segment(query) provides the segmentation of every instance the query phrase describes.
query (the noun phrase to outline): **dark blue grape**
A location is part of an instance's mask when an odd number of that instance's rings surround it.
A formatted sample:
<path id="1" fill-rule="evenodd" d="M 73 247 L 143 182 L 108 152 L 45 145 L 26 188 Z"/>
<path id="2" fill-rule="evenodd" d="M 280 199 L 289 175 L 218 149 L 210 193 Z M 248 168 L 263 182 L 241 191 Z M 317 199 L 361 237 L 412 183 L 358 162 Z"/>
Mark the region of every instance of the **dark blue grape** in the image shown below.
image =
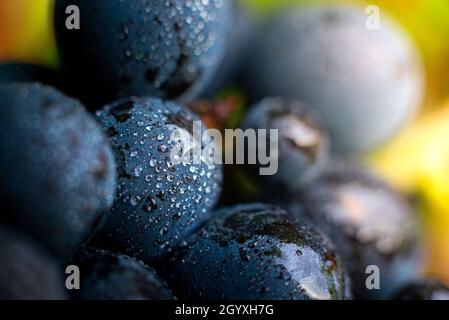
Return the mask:
<path id="1" fill-rule="evenodd" d="M 66 294 L 61 270 L 55 261 L 41 248 L 35 244 L 33 240 L 15 231 L 4 226 L 0 225 L 0 300 L 59 300 L 66 299 Z"/>
<path id="2" fill-rule="evenodd" d="M 307 224 L 299 222 L 286 212 L 274 206 L 261 204 L 252 204 L 227 208 L 215 213 L 213 218 L 203 229 L 193 236 L 169 258 L 160 264 L 161 275 L 180 299 L 269 300 L 340 299 L 350 298 L 346 284 L 348 280 L 343 271 L 343 267 L 331 244 Z"/>
<path id="3" fill-rule="evenodd" d="M 172 99 L 187 99 L 198 96 L 212 78 L 219 63 L 224 54 L 226 41 L 231 25 L 232 1 L 224 0 L 196 1 L 172 0 L 141 0 L 131 1 L 109 0 L 57 0 L 55 12 L 55 24 L 58 46 L 60 50 L 63 66 L 74 79 L 75 85 L 94 95 L 95 99 L 109 102 L 119 97 L 133 95 L 153 96 Z M 66 8 L 71 4 L 79 7 L 81 15 L 81 30 L 67 30 L 66 25 Z M 95 89 L 91 91 L 87 90 L 91 84 Z"/>
<path id="4" fill-rule="evenodd" d="M 41 241 L 58 257 L 67 258 L 74 254 L 112 203 L 116 186 L 116 170 L 113 153 L 109 143 L 94 118 L 88 114 L 80 103 L 65 96 L 55 89 L 35 84 L 11 84 L 0 86 L 0 167 L 2 179 L 0 203 L 4 209 L 0 217 L 2 221 L 7 221 L 25 230 Z"/>
<path id="5" fill-rule="evenodd" d="M 269 130 L 274 129 L 278 129 L 278 153 L 276 154 L 278 161 L 278 171 L 273 175 L 269 175 L 261 176 L 259 171 L 260 167 L 254 172 L 256 177 L 261 180 L 263 188 L 270 191 L 279 187 L 286 192 L 298 190 L 307 182 L 317 176 L 328 160 L 329 154 L 329 145 L 327 136 L 318 122 L 316 115 L 305 105 L 298 101 L 279 98 L 266 98 L 254 106 L 247 115 L 244 121 L 244 127 L 254 129 L 265 129 Z M 266 147 L 273 156 L 276 150 L 271 149 L 267 141 Z M 250 152 L 256 153 L 256 146 L 250 146 Z"/>
<path id="6" fill-rule="evenodd" d="M 173 300 L 174 298 L 171 292 L 166 285 L 157 275 L 154 270 L 148 267 L 141 262 L 126 256 L 113 254 L 106 251 L 94 249 L 85 249 L 77 259 L 76 264 L 80 268 L 81 279 L 80 284 L 81 290 L 75 292 L 75 298 L 83 300 Z"/>
<path id="7" fill-rule="evenodd" d="M 97 245 L 106 247 L 140 259 L 151 266 L 154 259 L 170 250 L 196 229 L 203 220 L 207 218 L 209 209 L 213 207 L 220 193 L 222 175 L 221 166 L 202 160 L 194 163 L 192 157 L 177 165 L 172 157 L 172 153 L 178 143 L 178 137 L 173 135 L 181 129 L 191 140 L 195 121 L 200 121 L 198 117 L 181 105 L 152 98 L 130 98 L 108 105 L 98 113 L 98 119 L 103 126 L 104 130 L 110 137 L 115 150 L 118 163 L 119 177 L 118 193 L 105 225 L 96 240 Z"/>
<path id="8" fill-rule="evenodd" d="M 293 211 L 309 219 L 333 241 L 347 264 L 352 280 L 354 296 L 361 299 L 372 298 L 383 298 L 387 297 L 402 284 L 413 276 L 418 260 L 417 240 L 418 234 L 416 217 L 411 207 L 405 199 L 380 179 L 354 164 L 334 160 L 316 181 L 304 188 L 302 194 L 290 206 Z M 378 266 L 380 273 L 380 290 L 369 290 L 366 286 L 366 280 L 369 275 L 366 271 L 368 266 Z"/>

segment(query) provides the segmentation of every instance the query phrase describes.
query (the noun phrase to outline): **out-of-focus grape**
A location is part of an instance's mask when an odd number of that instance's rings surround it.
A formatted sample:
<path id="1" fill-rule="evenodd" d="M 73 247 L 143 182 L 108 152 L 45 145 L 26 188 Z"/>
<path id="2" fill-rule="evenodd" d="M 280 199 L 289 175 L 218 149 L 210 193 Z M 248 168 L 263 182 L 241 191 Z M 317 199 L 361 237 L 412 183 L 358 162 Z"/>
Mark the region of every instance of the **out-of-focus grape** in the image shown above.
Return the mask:
<path id="1" fill-rule="evenodd" d="M 447 248 L 449 241 L 449 103 L 439 110 L 431 112 L 425 115 L 414 125 L 383 149 L 368 157 L 368 161 L 374 169 L 402 190 L 412 194 L 416 194 L 420 204 L 426 233 L 426 243 L 428 255 L 427 271 L 434 276 L 445 278 L 449 283 L 449 252 Z"/>
<path id="2" fill-rule="evenodd" d="M 435 106 L 435 102 L 443 100 L 449 93 L 448 77 L 449 73 L 449 1 L 445 0 L 365 0 L 285 0 L 281 1 L 277 0 L 239 0 L 259 15 L 270 15 L 275 13 L 279 9 L 294 6 L 325 4 L 366 3 L 366 7 L 374 5 L 379 6 L 381 17 L 383 9 L 388 14 L 394 17 L 410 34 L 415 40 L 422 53 L 425 63 L 427 71 L 427 79 L 428 85 L 426 107 L 431 108 Z"/>

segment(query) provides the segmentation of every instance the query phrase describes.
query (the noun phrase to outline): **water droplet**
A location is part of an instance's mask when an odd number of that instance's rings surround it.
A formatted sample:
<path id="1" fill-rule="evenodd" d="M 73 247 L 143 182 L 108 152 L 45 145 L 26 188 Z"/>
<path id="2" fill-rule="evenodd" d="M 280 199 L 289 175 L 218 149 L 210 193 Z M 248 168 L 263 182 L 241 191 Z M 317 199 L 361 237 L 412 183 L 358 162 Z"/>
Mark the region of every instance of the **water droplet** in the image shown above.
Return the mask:
<path id="1" fill-rule="evenodd" d="M 143 167 L 142 165 L 138 165 L 134 170 L 134 176 L 136 177 L 140 177 L 143 171 Z"/>
<path id="2" fill-rule="evenodd" d="M 159 147 L 159 151 L 163 153 L 167 153 L 169 148 L 165 145 L 160 145 Z"/>
<path id="3" fill-rule="evenodd" d="M 155 167 L 157 165 L 158 161 L 157 160 L 153 158 L 154 159 L 151 159 L 149 164 L 150 164 L 151 167 Z"/>
<path id="4" fill-rule="evenodd" d="M 130 200 L 130 204 L 133 206 L 137 206 L 138 204 L 142 199 L 140 196 L 134 196 L 136 197 L 131 197 Z"/>
<path id="5" fill-rule="evenodd" d="M 143 208 L 146 212 L 150 212 L 156 209 L 157 209 L 157 200 L 155 198 L 151 197 L 147 197 L 147 198 L 143 207 Z"/>

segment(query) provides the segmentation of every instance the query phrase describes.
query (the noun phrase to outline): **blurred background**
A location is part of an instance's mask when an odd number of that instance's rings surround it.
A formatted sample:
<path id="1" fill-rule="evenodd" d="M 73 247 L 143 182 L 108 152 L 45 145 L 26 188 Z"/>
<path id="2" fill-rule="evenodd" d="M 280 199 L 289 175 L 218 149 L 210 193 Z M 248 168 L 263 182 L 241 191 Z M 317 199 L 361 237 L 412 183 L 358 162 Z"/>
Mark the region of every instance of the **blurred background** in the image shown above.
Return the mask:
<path id="1" fill-rule="evenodd" d="M 438 277 L 449 283 L 449 0 L 371 0 L 365 4 L 378 5 L 382 10 L 395 18 L 409 33 L 420 50 L 424 60 L 427 76 L 427 93 L 418 118 L 384 146 L 361 159 L 400 190 L 415 199 L 421 214 L 425 231 L 424 243 L 427 255 L 422 263 L 422 271 L 432 276 Z M 17 61 L 43 65 L 57 69 L 59 62 L 51 22 L 53 0 L 0 0 L 0 62 Z M 344 0 L 240 0 L 254 16 L 263 17 L 274 13 L 281 8 L 291 6 L 303 6 L 321 2 L 344 3 L 349 2 Z"/>

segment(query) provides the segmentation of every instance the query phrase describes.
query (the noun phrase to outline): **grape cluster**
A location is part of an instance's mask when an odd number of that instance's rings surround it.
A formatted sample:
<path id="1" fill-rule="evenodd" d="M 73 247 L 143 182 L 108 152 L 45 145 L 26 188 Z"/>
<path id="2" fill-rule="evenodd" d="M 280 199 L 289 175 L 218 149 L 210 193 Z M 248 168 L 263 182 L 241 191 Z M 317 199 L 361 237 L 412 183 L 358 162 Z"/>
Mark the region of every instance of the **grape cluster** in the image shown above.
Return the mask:
<path id="1" fill-rule="evenodd" d="M 62 64 L 58 72 L 23 64 L 0 65 L 0 209 L 0 299 L 125 299 L 324 300 L 406 298 L 435 299 L 448 294 L 442 284 L 423 282 L 413 284 L 420 255 L 418 221 L 412 201 L 358 163 L 359 156 L 384 142 L 410 120 L 421 100 L 423 89 L 423 73 L 417 49 L 396 24 L 387 18 L 380 32 L 366 30 L 364 11 L 356 6 L 324 6 L 294 9 L 262 22 L 231 0 L 56 0 L 54 11 L 54 26 Z M 221 154 L 234 149 L 233 141 L 225 141 L 208 157 L 210 142 L 206 125 L 213 126 L 216 134 L 228 129 L 277 131 L 277 146 L 246 143 L 244 152 L 257 154 L 262 148 L 278 160 L 275 175 L 260 175 L 261 161 L 240 166 L 217 161 Z M 71 263 L 81 270 L 80 290 L 65 290 L 64 270 Z M 82 19 L 79 31 L 66 28 L 66 7 L 78 6 Z M 380 270 L 381 290 L 367 286 L 367 270 Z M 199 148 L 199 158 L 179 161 L 191 149 L 178 144 L 186 139 Z M 18 264 L 31 266 L 26 272 Z"/>

